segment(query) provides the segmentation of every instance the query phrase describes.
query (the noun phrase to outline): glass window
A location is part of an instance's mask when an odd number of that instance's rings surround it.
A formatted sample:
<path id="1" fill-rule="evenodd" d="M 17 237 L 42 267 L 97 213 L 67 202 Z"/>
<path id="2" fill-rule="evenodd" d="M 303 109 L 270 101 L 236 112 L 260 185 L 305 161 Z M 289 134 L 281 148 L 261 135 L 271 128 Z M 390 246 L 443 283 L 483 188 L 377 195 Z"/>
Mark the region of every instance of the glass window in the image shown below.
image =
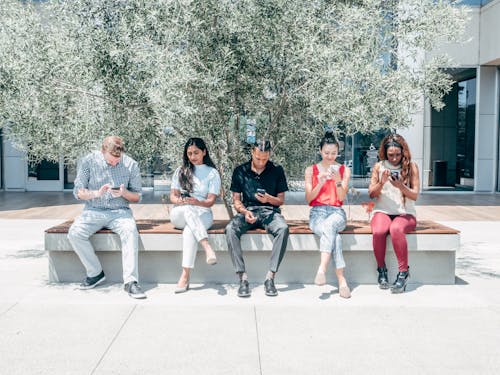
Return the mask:
<path id="1" fill-rule="evenodd" d="M 74 181 L 76 177 L 77 170 L 76 165 L 73 165 L 69 166 L 65 166 L 64 169 L 64 189 L 73 189 L 74 185 Z"/>
<path id="2" fill-rule="evenodd" d="M 474 151 L 475 133 L 476 79 L 472 78 L 458 83 L 458 103 L 457 124 L 456 157 L 456 180 L 454 184 L 472 188 L 474 184 Z"/>
<path id="3" fill-rule="evenodd" d="M 51 180 L 59 180 L 59 164 L 51 161 L 43 160 L 39 163 L 35 163 L 29 162 L 28 165 L 28 178 L 35 179 L 39 181 L 46 180 L 44 181 Z"/>
<path id="4" fill-rule="evenodd" d="M 372 169 L 374 165 L 378 160 L 378 149 L 381 141 L 387 133 L 387 130 L 381 130 L 374 133 L 366 134 L 357 133 L 351 136 L 347 136 L 344 140 L 345 144 L 345 151 L 341 155 L 344 159 L 345 164 L 351 169 L 352 186 L 359 188 L 367 188 L 369 184 Z"/>

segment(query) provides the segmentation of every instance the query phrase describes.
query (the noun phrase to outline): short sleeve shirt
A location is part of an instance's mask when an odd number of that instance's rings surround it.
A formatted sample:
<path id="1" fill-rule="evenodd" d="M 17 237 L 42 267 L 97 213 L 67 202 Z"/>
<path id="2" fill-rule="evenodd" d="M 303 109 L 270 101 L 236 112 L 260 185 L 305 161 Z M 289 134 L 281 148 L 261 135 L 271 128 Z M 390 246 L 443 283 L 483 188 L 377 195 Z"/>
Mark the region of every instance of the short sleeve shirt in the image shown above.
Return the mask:
<path id="1" fill-rule="evenodd" d="M 135 160 L 123 153 L 119 162 L 114 166 L 107 163 L 102 152 L 96 151 L 86 156 L 79 162 L 73 190 L 74 195 L 78 200 L 78 191 L 81 189 L 98 190 L 105 184 L 109 184 L 113 187 L 117 187 L 123 184 L 125 188 L 132 192 L 141 194 L 141 176 L 138 164 Z M 85 209 L 91 208 L 100 209 L 120 209 L 129 207 L 129 201 L 121 197 L 113 197 L 109 191 L 101 197 L 85 201 Z"/>
<path id="2" fill-rule="evenodd" d="M 193 181 L 193 191 L 189 194 L 199 200 L 203 200 L 207 199 L 208 194 L 212 194 L 219 195 L 221 187 L 221 181 L 219 173 L 215 168 L 203 164 L 194 166 Z M 171 189 L 181 190 L 181 187 L 179 179 L 179 174 L 182 167 L 178 167 L 175 171 L 172 178 Z"/>
<path id="3" fill-rule="evenodd" d="M 235 168 L 233 173 L 230 190 L 236 193 L 240 193 L 242 202 L 246 207 L 257 206 L 270 206 L 270 203 L 261 203 L 254 197 L 258 189 L 265 189 L 268 194 L 276 196 L 280 193 L 288 191 L 288 187 L 284 171 L 282 167 L 270 161 L 267 162 L 264 171 L 258 174 L 251 170 L 251 160 Z"/>

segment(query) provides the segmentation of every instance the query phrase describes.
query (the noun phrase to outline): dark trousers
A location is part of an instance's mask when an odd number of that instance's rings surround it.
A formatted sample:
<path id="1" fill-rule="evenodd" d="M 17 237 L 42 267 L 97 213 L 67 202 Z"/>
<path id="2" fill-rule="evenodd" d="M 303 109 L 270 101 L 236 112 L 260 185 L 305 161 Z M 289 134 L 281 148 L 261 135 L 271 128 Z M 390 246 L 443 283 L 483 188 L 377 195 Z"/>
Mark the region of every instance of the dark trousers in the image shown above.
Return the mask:
<path id="1" fill-rule="evenodd" d="M 242 252 L 240 239 L 242 235 L 251 229 L 258 228 L 263 228 L 274 237 L 270 262 L 269 266 L 269 270 L 273 272 L 277 272 L 280 264 L 285 254 L 289 233 L 289 229 L 283 216 L 275 210 L 265 207 L 253 207 L 249 208 L 257 219 L 254 224 L 247 223 L 243 214 L 237 214 L 228 224 L 225 231 L 228 248 L 233 264 L 234 268 L 237 273 L 245 272 L 245 265 Z"/>

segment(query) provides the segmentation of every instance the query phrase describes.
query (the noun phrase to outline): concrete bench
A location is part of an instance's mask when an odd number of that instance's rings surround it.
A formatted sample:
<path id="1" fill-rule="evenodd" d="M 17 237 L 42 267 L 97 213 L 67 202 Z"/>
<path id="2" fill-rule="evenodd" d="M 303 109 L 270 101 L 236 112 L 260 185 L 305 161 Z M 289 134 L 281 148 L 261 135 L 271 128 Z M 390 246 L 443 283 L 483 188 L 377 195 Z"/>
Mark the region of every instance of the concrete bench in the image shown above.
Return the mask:
<path id="1" fill-rule="evenodd" d="M 419 221 L 415 231 L 407 235 L 409 250 L 409 261 L 411 268 L 411 282 L 430 284 L 455 284 L 455 254 L 460 244 L 460 236 L 457 230 L 429 221 Z M 137 220 L 137 226 L 140 234 L 139 253 L 139 273 L 141 282 L 158 283 L 176 283 L 181 270 L 182 249 L 182 232 L 174 228 L 168 220 Z M 288 221 L 290 228 L 290 235 L 287 247 L 287 252 L 281 265 L 277 278 L 277 283 L 312 283 L 319 263 L 319 237 L 312 234 L 306 221 Z M 376 283 L 376 263 L 373 255 L 371 230 L 368 221 L 350 221 L 342 234 L 344 256 L 347 264 L 346 276 L 351 283 L 364 284 Z M 53 282 L 79 282 L 85 277 L 84 269 L 66 237 L 72 220 L 46 230 L 45 237 L 45 248 L 48 253 L 49 263 L 49 279 Z M 217 254 L 218 262 L 214 267 L 206 265 L 203 250 L 199 251 L 191 279 L 193 283 L 208 282 L 232 283 L 236 280 L 226 243 L 224 231 L 227 221 L 215 221 L 209 232 L 209 240 Z M 245 252 L 245 262 L 250 282 L 263 280 L 268 268 L 272 238 L 262 230 L 253 230 L 242 236 L 242 247 Z M 102 263 L 108 281 L 122 282 L 120 238 L 108 230 L 101 230 L 90 238 Z M 391 281 L 395 276 L 397 265 L 389 237 L 386 259 Z M 334 272 L 332 268 L 327 274 L 328 283 L 336 283 Z"/>

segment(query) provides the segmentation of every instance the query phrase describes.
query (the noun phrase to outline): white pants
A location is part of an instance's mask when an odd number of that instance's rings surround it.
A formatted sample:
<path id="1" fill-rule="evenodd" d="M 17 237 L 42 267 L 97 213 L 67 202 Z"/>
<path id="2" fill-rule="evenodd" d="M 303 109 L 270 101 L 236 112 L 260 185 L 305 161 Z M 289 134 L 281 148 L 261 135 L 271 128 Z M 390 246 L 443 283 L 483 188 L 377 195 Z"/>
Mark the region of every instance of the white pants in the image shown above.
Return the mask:
<path id="1" fill-rule="evenodd" d="M 195 259 L 199 241 L 208 237 L 207 230 L 213 223 L 213 216 L 212 211 L 200 207 L 189 205 L 184 205 L 180 206 L 175 206 L 170 213 L 170 220 L 176 228 L 183 229 L 183 251 L 182 268 L 194 268 Z"/>
<path id="2" fill-rule="evenodd" d="M 124 284 L 133 281 L 138 281 L 138 240 L 139 236 L 134 218 L 130 209 L 117 209 L 113 210 L 101 209 L 85 209 L 81 215 L 77 217 L 71 226 L 68 233 L 68 238 L 75 252 L 76 252 L 84 266 L 88 277 L 93 277 L 98 275 L 102 271 L 102 267 L 88 238 L 99 230 L 105 227 L 118 234 L 121 240 L 122 254 L 123 278 Z"/>

